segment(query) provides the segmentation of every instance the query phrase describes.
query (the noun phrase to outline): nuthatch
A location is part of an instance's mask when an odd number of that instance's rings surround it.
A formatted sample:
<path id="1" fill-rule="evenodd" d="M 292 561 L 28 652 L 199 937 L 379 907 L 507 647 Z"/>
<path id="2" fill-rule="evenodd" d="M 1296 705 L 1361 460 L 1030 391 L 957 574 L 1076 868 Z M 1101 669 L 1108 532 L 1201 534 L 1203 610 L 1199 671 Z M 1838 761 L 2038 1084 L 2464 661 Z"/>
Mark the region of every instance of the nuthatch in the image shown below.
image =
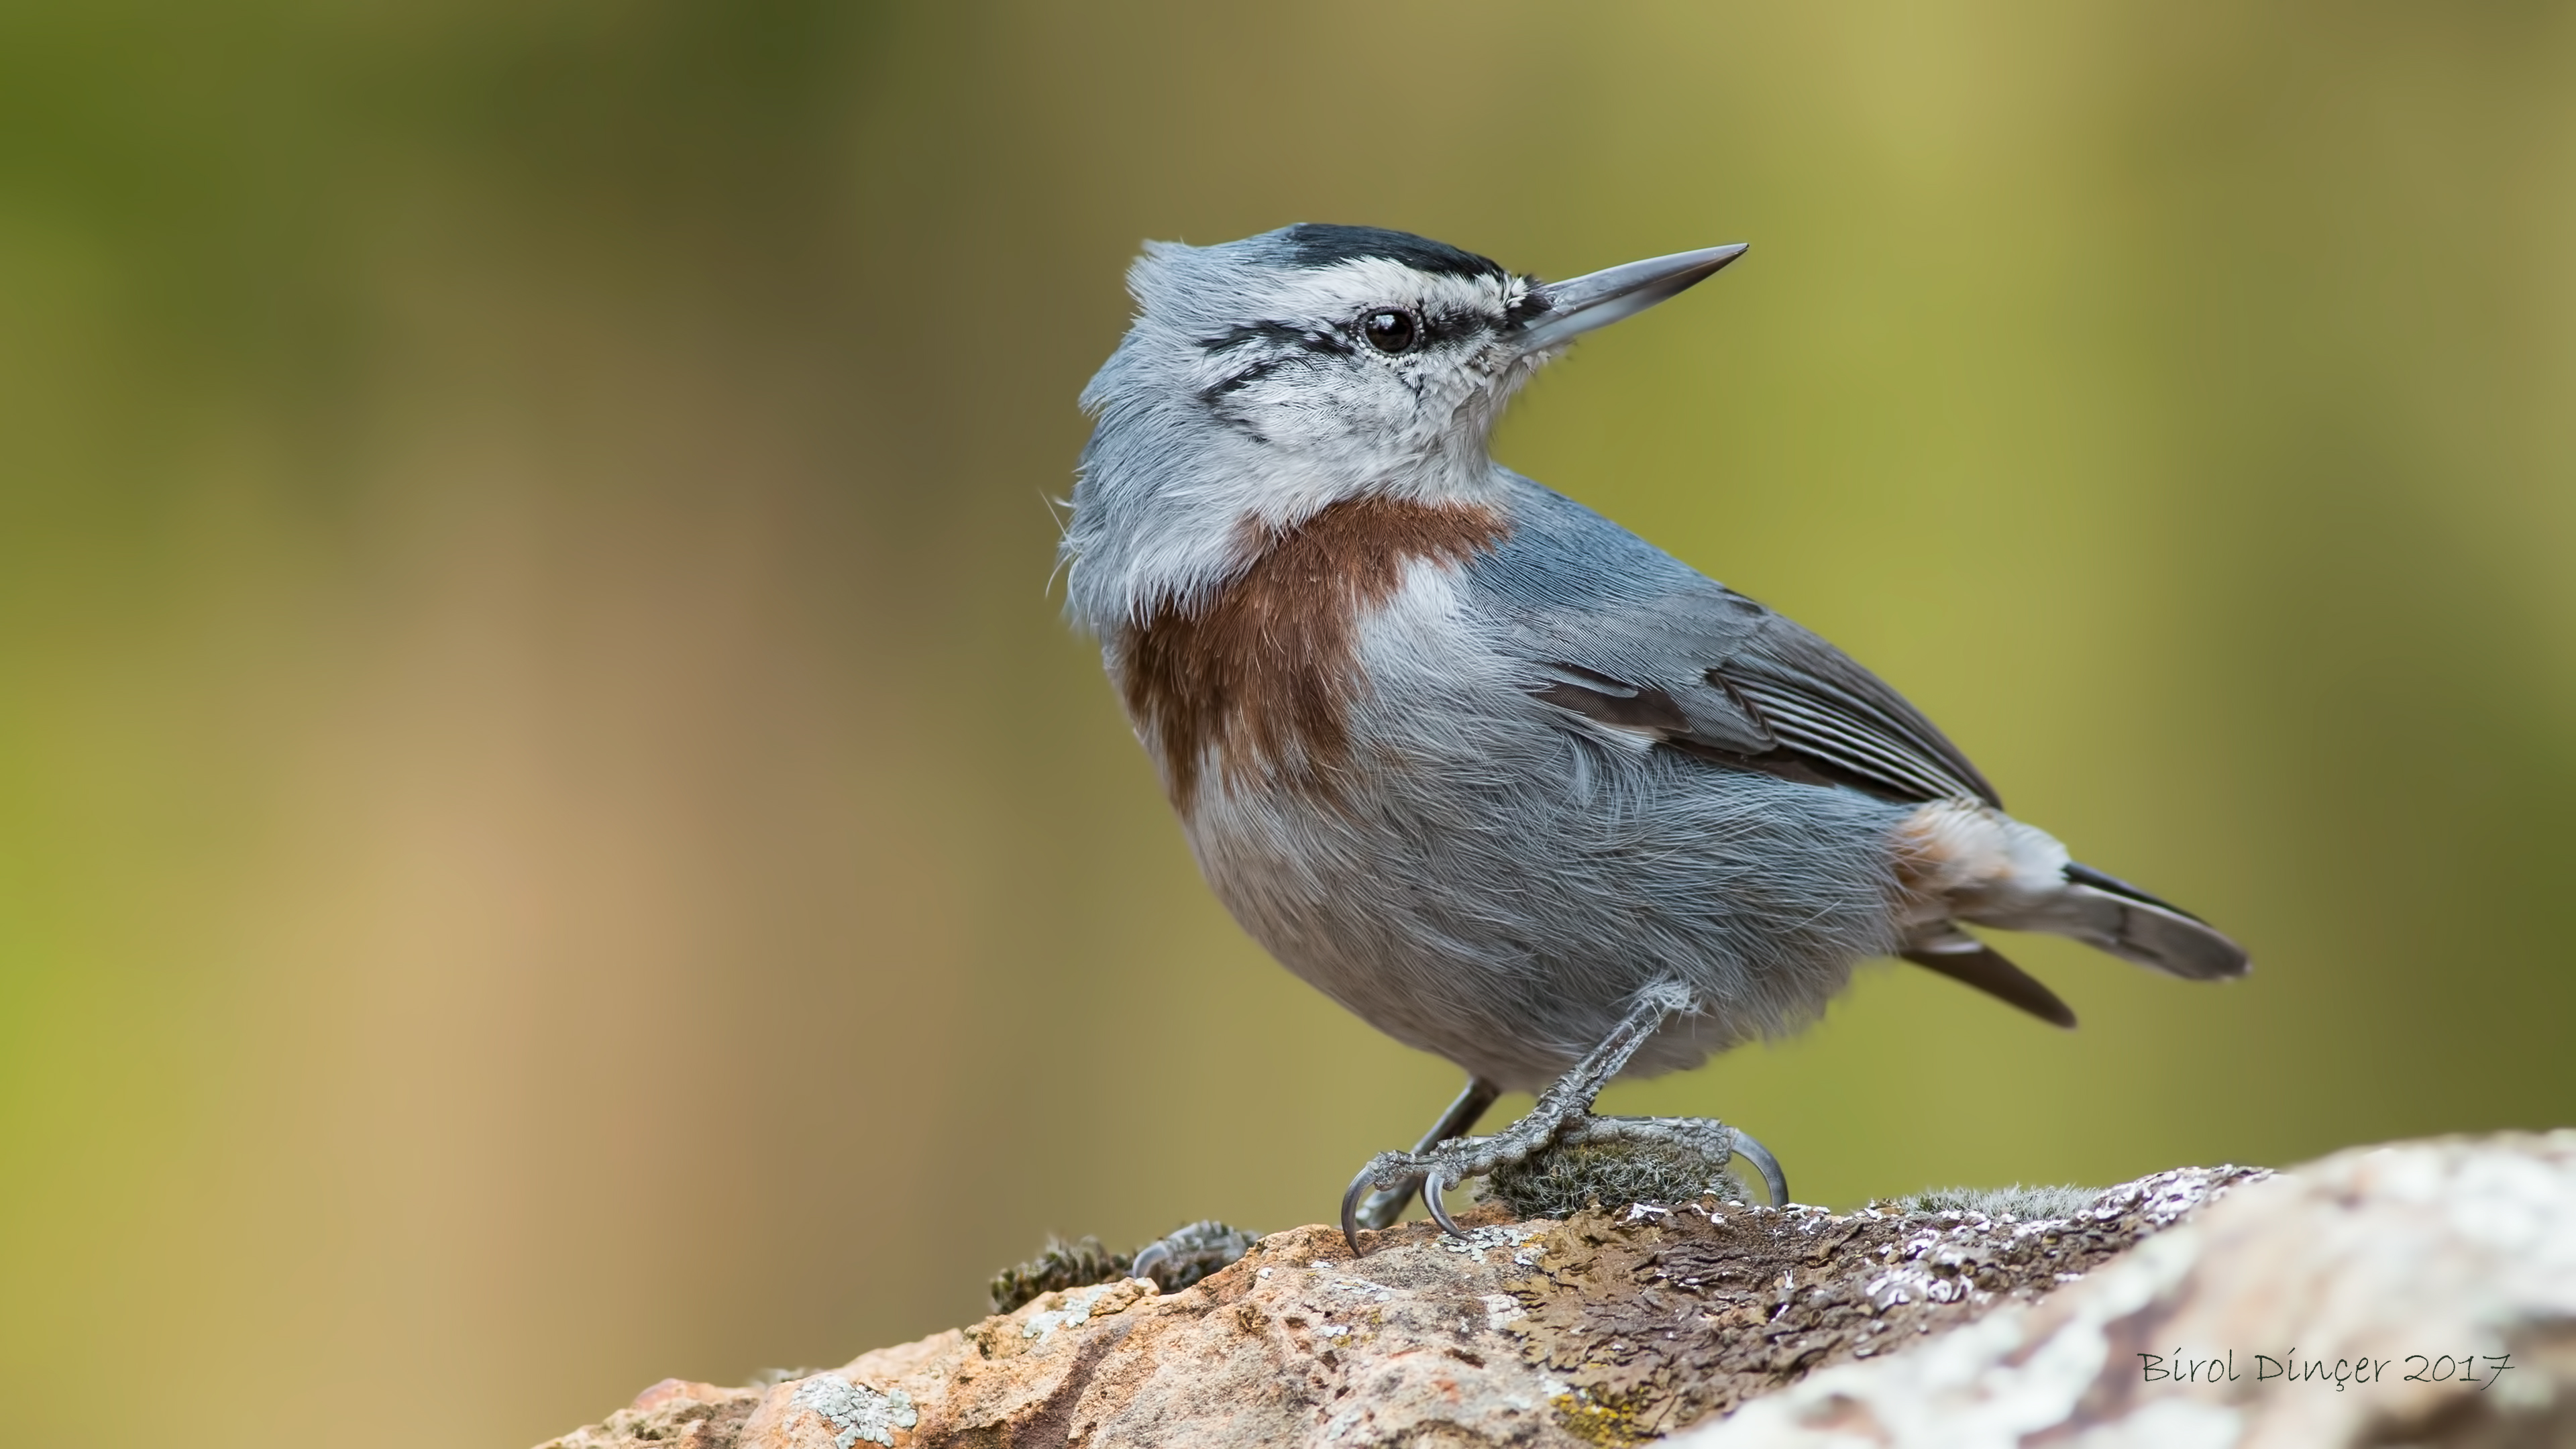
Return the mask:
<path id="1" fill-rule="evenodd" d="M 1134 324 L 1081 397 L 1094 416 L 1062 545 L 1072 616 L 1102 639 L 1106 665 L 1211 886 L 1246 930 L 1290 969 L 1392 1037 L 1463 1066 L 1469 1086 L 1413 1152 L 1377 1156 L 1344 1196 L 1344 1230 L 1390 1223 L 1416 1192 L 1450 1232 L 1442 1191 L 1563 1142 L 1716 1132 L 1761 1168 L 1774 1201 L 1787 1201 L 1778 1164 L 1747 1135 L 1708 1122 L 1593 1117 L 1593 1098 L 1614 1076 L 1662 1073 L 1812 1021 L 1864 958 L 1893 953 L 2063 1027 L 2075 1017 L 2050 989 L 1963 930 L 1962 923 L 2054 933 L 2186 980 L 2231 979 L 2249 969 L 2241 947 L 2188 913 L 2073 859 L 2052 836 L 2008 816 L 1980 771 L 1899 694 L 1816 635 L 1489 457 L 1489 433 L 1515 389 L 1577 337 L 1678 294 L 1736 259 L 1742 245 L 1679 253 L 1550 284 L 1449 246 L 1388 229 L 1301 225 L 1206 249 L 1153 243 L 1130 271 Z M 1540 1092 L 1531 1114 L 1493 1137 L 1465 1136 L 1503 1089 Z"/>

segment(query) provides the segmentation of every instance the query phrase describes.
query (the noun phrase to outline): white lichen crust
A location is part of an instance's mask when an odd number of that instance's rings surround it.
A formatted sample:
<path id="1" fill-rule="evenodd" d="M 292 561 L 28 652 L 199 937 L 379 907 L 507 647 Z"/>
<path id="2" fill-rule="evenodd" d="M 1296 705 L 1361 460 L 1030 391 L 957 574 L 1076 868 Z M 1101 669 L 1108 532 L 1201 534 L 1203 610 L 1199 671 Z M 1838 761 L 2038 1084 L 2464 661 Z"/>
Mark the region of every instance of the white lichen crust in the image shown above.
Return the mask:
<path id="1" fill-rule="evenodd" d="M 896 1430 L 909 1430 L 918 1423 L 918 1414 L 909 1396 L 900 1388 L 882 1392 L 833 1373 L 819 1373 L 796 1384 L 791 1403 L 829 1422 L 837 1449 L 851 1449 L 862 1440 L 890 1448 L 895 1442 Z"/>
<path id="2" fill-rule="evenodd" d="M 1563 1221 L 1468 1218 L 1463 1239 L 1416 1224 L 1367 1235 L 1355 1260 L 1334 1228 L 1306 1227 L 1264 1238 L 1243 1260 L 1180 1292 L 1137 1279 L 1045 1294 L 1014 1312 L 771 1386 L 731 1389 L 666 1381 L 602 1424 L 556 1440 L 553 1449 L 944 1449 L 967 1445 L 1168 1446 L 1634 1446 L 1657 1440 L 1694 1449 L 2062 1444 L 2232 1447 L 2576 1444 L 2576 1133 L 2413 1144 L 2346 1155 L 2279 1176 L 2243 1169 L 2180 1169 L 2080 1198 L 2050 1191 L 1932 1196 L 1939 1210 L 1774 1208 L 1711 1199 L 1588 1210 Z"/>
<path id="3" fill-rule="evenodd" d="M 2241 1449 L 2319 1449 L 2366 1445 L 2576 1444 L 2576 1131 L 2539 1136 L 2446 1140 L 2353 1151 L 2242 1190 L 2037 1307 L 2004 1310 L 1906 1355 L 1830 1369 L 1677 1442 L 1696 1449 L 1839 1449 L 1853 1445 L 2012 1449 L 2036 1441 L 2078 1449 L 2139 1445 Z M 2151 1208 L 2185 1211 L 2187 1204 L 2158 1198 Z"/>

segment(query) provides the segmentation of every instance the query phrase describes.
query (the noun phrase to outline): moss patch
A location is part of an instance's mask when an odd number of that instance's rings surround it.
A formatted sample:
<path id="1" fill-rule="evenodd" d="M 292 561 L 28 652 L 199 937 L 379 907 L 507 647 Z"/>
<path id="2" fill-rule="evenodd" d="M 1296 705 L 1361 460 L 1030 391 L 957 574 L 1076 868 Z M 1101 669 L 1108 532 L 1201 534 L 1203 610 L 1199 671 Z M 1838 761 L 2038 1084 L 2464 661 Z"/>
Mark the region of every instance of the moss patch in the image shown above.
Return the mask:
<path id="1" fill-rule="evenodd" d="M 1729 1156 L 1697 1150 L 1689 1144 L 1623 1140 L 1556 1146 L 1522 1163 L 1501 1168 L 1479 1183 L 1478 1200 L 1499 1203 L 1519 1218 L 1567 1218 L 1592 1206 L 1623 1207 L 1640 1202 L 1662 1204 L 1690 1202 L 1709 1195 L 1722 1201 L 1746 1199 L 1745 1187 L 1728 1171 Z"/>

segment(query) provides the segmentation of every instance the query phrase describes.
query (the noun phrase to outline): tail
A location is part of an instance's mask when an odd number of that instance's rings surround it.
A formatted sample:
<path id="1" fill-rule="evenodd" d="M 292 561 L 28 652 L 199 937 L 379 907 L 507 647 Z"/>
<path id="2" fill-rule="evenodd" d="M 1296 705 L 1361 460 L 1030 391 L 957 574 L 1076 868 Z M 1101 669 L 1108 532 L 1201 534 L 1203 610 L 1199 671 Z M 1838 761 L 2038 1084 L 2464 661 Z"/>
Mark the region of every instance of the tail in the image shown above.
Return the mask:
<path id="1" fill-rule="evenodd" d="M 2047 988 L 1956 926 L 1957 922 L 2062 935 L 2133 963 L 2192 981 L 2226 980 L 2246 975 L 2251 966 L 2245 949 L 2197 917 L 2115 877 L 2071 860 L 2061 845 L 2045 833 L 1973 802 L 1939 801 L 1919 809 L 1898 832 L 1899 874 L 1918 910 L 1900 955 L 2060 1026 L 2072 1026 L 2073 1014 Z"/>
<path id="2" fill-rule="evenodd" d="M 2064 935 L 2131 962 L 2188 980 L 2219 980 L 2243 977 L 2250 969 L 2250 958 L 2244 948 L 2194 915 L 2128 883 L 2071 860 L 2061 868 L 2066 884 L 2044 912 L 2046 919 L 2034 921 L 2027 927 Z"/>
<path id="3" fill-rule="evenodd" d="M 2078 1024 L 2074 1011 L 2048 987 L 1989 946 L 1946 923 L 1937 931 L 1920 934 L 1898 953 L 1901 958 L 1977 990 L 2055 1026 L 2071 1030 Z"/>

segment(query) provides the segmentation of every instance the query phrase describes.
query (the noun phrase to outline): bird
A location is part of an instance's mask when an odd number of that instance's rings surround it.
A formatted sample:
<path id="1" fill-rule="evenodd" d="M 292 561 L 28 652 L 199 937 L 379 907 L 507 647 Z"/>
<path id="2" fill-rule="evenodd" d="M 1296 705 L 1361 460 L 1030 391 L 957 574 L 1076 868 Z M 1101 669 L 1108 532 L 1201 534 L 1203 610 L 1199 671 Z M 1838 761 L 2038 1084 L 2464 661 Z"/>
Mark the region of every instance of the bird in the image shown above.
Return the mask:
<path id="1" fill-rule="evenodd" d="M 2074 858 L 2052 835 L 2014 817 L 1963 751 L 1892 688 L 1819 636 L 1491 456 L 1492 430 L 1517 390 L 1579 338 L 1679 295 L 1744 255 L 1744 244 L 1679 252 L 1552 282 L 1393 228 L 1303 223 L 1216 245 L 1149 242 L 1127 272 L 1133 320 L 1079 398 L 1094 427 L 1079 457 L 1059 548 L 1069 618 L 1089 633 L 1211 890 L 1278 962 L 1383 1033 L 1465 1069 L 1467 1086 L 1414 1148 L 1373 1156 L 1342 1197 L 1344 1234 L 1394 1223 L 1418 1192 L 1442 1230 L 1458 1233 L 1442 1193 L 1571 1141 L 1703 1135 L 1756 1164 L 1775 1205 L 1789 1201 L 1779 1161 L 1747 1132 L 1703 1120 L 1596 1116 L 1593 1099 L 1614 1078 L 1686 1070 L 1731 1047 L 1811 1025 L 1868 958 L 1899 956 L 2062 1028 L 2076 1023 L 2064 1000 L 1965 927 L 2052 933 L 2185 981 L 2226 981 L 2249 971 L 2246 949 L 2194 915 Z M 1502 1092 L 1537 1093 L 1530 1113 L 1490 1136 L 1469 1135 Z"/>

